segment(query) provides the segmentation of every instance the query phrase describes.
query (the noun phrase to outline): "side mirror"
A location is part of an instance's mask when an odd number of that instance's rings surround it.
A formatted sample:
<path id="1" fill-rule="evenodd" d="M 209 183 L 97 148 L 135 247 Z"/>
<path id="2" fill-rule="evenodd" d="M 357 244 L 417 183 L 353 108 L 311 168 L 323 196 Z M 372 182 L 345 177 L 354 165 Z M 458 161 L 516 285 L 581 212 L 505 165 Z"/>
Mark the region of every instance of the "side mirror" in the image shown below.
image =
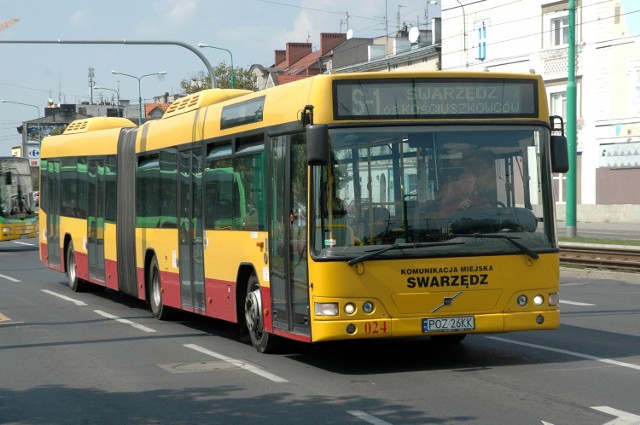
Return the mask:
<path id="1" fill-rule="evenodd" d="M 4 184 L 7 185 L 12 185 L 12 176 L 11 171 L 5 171 L 4 176 Z"/>
<path id="2" fill-rule="evenodd" d="M 307 156 L 307 164 L 311 166 L 326 166 L 329 162 L 329 145 L 328 126 L 324 124 L 318 124 L 316 125 L 308 125 L 306 128 Z"/>
<path id="3" fill-rule="evenodd" d="M 568 153 L 567 140 L 565 136 L 551 136 L 551 155 L 552 171 L 559 173 L 566 173 L 569 169 L 569 158 Z"/>

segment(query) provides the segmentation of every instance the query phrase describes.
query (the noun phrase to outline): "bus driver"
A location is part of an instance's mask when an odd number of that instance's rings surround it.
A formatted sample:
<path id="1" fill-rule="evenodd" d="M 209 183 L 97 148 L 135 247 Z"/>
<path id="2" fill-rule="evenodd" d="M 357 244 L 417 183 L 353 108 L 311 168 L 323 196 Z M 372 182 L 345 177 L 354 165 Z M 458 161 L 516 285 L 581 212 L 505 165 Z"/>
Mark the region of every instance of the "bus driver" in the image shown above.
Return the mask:
<path id="1" fill-rule="evenodd" d="M 488 192 L 491 188 L 487 180 L 481 175 L 483 168 L 478 168 L 468 163 L 463 171 L 445 181 L 441 188 L 439 196 L 439 213 L 442 217 L 447 216 L 457 211 L 472 208 L 480 208 L 491 207 L 493 204 Z"/>

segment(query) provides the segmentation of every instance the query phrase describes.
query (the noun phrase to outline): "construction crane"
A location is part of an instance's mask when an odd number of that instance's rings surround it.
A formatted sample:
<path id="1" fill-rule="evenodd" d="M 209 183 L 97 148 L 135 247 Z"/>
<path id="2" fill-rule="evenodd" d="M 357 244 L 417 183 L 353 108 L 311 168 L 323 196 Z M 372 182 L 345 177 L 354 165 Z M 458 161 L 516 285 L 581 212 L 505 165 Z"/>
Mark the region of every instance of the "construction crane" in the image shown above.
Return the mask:
<path id="1" fill-rule="evenodd" d="M 14 17 L 6 21 L 0 23 L 0 31 L 4 30 L 14 24 L 20 21 L 20 19 Z"/>

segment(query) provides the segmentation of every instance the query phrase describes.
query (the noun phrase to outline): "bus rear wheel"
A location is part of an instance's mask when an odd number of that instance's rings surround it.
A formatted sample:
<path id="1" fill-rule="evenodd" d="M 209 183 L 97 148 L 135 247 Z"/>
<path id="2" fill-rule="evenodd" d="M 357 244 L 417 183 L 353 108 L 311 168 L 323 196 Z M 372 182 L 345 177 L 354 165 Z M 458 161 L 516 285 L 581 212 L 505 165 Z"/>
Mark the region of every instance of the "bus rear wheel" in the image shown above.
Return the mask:
<path id="1" fill-rule="evenodd" d="M 169 320 L 171 313 L 168 307 L 164 306 L 162 302 L 162 296 L 160 274 L 158 263 L 156 257 L 154 256 L 151 261 L 149 266 L 147 280 L 147 286 L 149 289 L 149 303 L 151 311 L 154 317 L 159 320 Z"/>
<path id="2" fill-rule="evenodd" d="M 69 288 L 74 292 L 86 292 L 89 283 L 77 277 L 77 266 L 75 256 L 74 246 L 72 241 L 70 241 L 67 248 L 66 257 L 66 269 Z"/>
<path id="3" fill-rule="evenodd" d="M 258 352 L 267 353 L 272 353 L 276 351 L 278 344 L 278 337 L 265 331 L 264 326 L 264 320 L 260 287 L 259 281 L 255 275 L 251 275 L 247 282 L 247 289 L 244 307 L 245 321 L 252 344 Z"/>

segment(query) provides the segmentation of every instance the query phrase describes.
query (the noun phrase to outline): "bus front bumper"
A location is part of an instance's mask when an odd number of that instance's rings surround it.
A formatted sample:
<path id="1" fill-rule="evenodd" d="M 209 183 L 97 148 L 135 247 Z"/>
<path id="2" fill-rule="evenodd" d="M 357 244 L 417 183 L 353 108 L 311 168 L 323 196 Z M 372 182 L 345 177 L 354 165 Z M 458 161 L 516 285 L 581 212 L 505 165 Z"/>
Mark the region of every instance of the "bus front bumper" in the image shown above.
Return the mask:
<path id="1" fill-rule="evenodd" d="M 394 338 L 439 335 L 453 333 L 476 334 L 499 333 L 522 331 L 559 329 L 560 323 L 560 314 L 558 310 L 537 310 L 539 311 L 497 313 L 472 315 L 474 324 L 473 330 L 469 330 L 449 332 L 423 332 L 423 320 L 431 317 L 391 318 L 380 318 L 365 320 L 317 320 L 313 323 L 312 336 L 312 342 L 356 339 L 379 338 Z M 435 319 L 442 318 L 436 316 Z"/>

